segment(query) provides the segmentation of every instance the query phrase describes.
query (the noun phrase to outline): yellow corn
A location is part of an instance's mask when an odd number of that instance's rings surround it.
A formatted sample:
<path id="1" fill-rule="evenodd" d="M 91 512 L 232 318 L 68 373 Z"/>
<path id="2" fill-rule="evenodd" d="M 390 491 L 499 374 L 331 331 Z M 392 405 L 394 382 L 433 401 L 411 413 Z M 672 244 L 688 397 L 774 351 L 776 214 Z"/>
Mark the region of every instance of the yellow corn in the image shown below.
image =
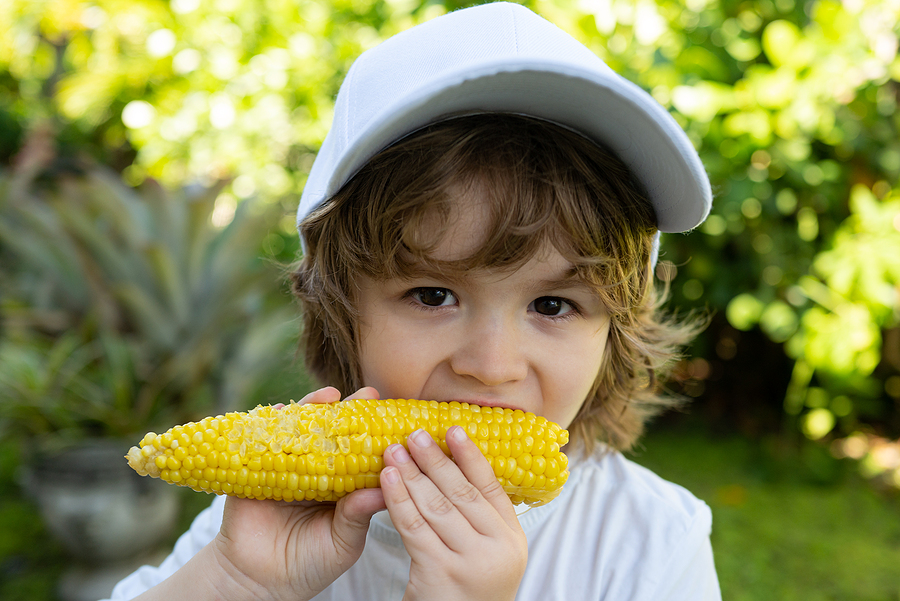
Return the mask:
<path id="1" fill-rule="evenodd" d="M 557 497 L 568 477 L 567 458 L 559 449 L 568 442 L 568 432 L 547 419 L 519 410 L 471 405 L 465 403 L 391 399 L 387 400 L 350 400 L 327 404 L 289 404 L 281 408 L 261 405 L 248 412 L 233 412 L 174 427 L 163 434 L 148 433 L 125 457 L 136 472 L 200 491 L 259 499 L 333 501 L 356 489 L 378 487 L 385 449 L 392 443 L 406 444 L 407 436 L 420 427 L 430 434 L 449 457 L 444 435 L 453 424 L 462 426 L 490 463 L 499 481 L 513 502 L 540 506 Z"/>

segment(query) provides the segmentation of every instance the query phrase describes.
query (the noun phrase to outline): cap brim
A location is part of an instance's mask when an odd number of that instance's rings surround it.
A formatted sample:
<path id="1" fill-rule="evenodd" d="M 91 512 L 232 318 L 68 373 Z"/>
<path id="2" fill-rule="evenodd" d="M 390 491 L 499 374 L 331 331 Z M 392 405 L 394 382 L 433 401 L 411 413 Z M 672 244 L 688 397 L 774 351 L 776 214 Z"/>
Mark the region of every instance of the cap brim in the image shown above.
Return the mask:
<path id="1" fill-rule="evenodd" d="M 518 113 L 548 120 L 570 128 L 603 145 L 622 159 L 645 188 L 654 206 L 660 232 L 683 232 L 693 229 L 705 219 L 711 207 L 712 197 L 707 175 L 689 139 L 671 115 L 642 89 L 613 72 L 588 71 L 565 63 L 530 59 L 519 64 L 506 60 L 497 64 L 487 64 L 462 72 L 445 74 L 437 84 L 406 93 L 399 101 L 385 105 L 356 136 L 356 141 L 344 150 L 340 161 L 332 170 L 324 195 L 330 196 L 375 154 L 396 141 L 429 124 L 460 113 L 485 112 Z"/>

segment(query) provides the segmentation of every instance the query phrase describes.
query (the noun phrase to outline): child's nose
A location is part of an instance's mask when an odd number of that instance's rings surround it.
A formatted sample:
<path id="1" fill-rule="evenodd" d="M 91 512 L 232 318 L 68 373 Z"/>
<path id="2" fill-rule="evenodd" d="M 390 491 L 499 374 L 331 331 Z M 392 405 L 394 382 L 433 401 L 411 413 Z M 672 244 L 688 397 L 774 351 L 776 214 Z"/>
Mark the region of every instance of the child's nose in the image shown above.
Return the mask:
<path id="1" fill-rule="evenodd" d="M 459 375 L 469 376 L 488 386 L 497 386 L 505 383 L 523 380 L 527 376 L 528 365 L 522 344 L 524 343 L 514 324 L 497 319 L 471 325 L 468 334 L 451 356 L 451 365 L 454 372 Z"/>

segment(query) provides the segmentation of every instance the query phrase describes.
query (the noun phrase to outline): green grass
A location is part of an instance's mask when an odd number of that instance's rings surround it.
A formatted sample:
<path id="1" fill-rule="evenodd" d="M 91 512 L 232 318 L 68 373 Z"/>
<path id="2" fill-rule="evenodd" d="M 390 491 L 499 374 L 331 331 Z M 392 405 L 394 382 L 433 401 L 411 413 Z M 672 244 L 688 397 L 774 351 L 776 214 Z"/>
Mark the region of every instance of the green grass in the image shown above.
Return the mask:
<path id="1" fill-rule="evenodd" d="M 708 503 L 713 511 L 712 542 L 724 600 L 733 601 L 896 601 L 900 600 L 900 499 L 895 491 L 879 491 L 857 474 L 853 463 L 836 461 L 817 447 L 766 441 L 757 444 L 737 437 L 713 437 L 704 431 L 683 427 L 653 431 L 633 458 L 667 479 L 680 484 Z"/>
<path id="2" fill-rule="evenodd" d="M 900 601 L 900 496 L 896 492 L 875 490 L 869 482 L 858 476 L 852 463 L 833 460 L 823 450 L 770 440 L 759 443 L 736 437 L 719 437 L 682 425 L 655 428 L 632 458 L 670 480 L 683 485 L 711 506 L 714 517 L 712 541 L 725 601 Z M 14 481 L 16 454 L 0 446 L 0 599 L 7 601 L 55 601 L 55 583 L 70 560 L 46 532 L 32 503 L 22 497 Z M 181 527 L 186 528 L 195 513 L 210 504 L 210 497 L 186 491 Z"/>

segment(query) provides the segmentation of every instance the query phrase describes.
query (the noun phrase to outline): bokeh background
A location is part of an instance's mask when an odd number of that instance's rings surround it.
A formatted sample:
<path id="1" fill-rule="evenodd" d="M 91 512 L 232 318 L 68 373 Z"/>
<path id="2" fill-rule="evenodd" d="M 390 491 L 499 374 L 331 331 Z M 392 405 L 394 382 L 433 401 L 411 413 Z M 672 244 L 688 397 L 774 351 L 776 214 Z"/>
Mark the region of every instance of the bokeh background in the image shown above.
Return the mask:
<path id="1" fill-rule="evenodd" d="M 69 465 L 57 457 L 71 448 L 110 440 L 124 449 L 145 432 L 199 416 L 302 396 L 312 385 L 294 355 L 299 322 L 283 275 L 299 251 L 292 214 L 309 168 L 331 120 L 333 100 L 343 75 L 356 55 L 396 32 L 470 2 L 403 0 L 5 0 L 0 3 L 0 599 L 76 599 L 77 583 L 113 561 L 75 550 L 52 530 L 34 493 L 35 465 Z M 525 3 L 591 47 L 615 69 L 650 92 L 684 126 L 708 168 L 716 192 L 712 215 L 696 232 L 665 236 L 657 276 L 670 287 L 673 312 L 708 311 L 711 324 L 675 369 L 667 388 L 692 400 L 685 411 L 658 420 L 634 457 L 708 501 L 714 512 L 713 544 L 726 599 L 900 600 L 900 134 L 899 1 L 893 0 L 550 0 Z M 178 496 L 177 525 L 157 543 L 163 550 L 209 500 L 193 493 Z"/>

